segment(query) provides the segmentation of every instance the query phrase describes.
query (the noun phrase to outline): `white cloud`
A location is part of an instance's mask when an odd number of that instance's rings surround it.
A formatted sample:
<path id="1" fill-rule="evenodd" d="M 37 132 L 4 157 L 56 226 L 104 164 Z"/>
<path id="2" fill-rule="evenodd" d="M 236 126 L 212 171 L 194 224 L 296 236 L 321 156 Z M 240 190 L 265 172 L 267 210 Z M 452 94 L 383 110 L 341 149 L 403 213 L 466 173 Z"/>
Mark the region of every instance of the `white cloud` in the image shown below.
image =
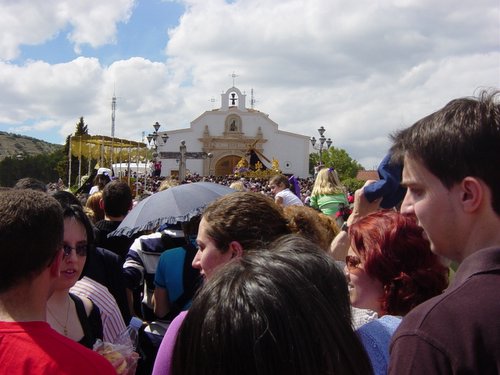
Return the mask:
<path id="1" fill-rule="evenodd" d="M 215 98 L 218 106 L 221 92 L 232 84 L 231 72 L 238 74 L 235 84 L 249 96 L 251 88 L 255 89 L 256 109 L 266 113 L 284 130 L 317 137 L 317 127 L 324 125 L 335 146 L 343 148 L 367 168 L 372 168 L 381 160 L 389 145 L 388 135 L 396 129 L 407 126 L 456 97 L 473 95 L 479 87 L 500 87 L 499 6 L 497 0 L 453 1 L 408 0 L 347 2 L 338 0 L 242 0 L 229 3 L 222 0 L 192 0 L 184 2 L 187 8 L 177 27 L 169 30 L 169 40 L 165 39 L 166 62 L 151 62 L 146 56 L 117 61 L 105 67 L 98 58 L 83 57 L 63 64 L 50 65 L 40 61 L 31 61 L 22 66 L 0 62 L 0 123 L 52 129 L 59 124 L 61 142 L 72 131 L 80 116 L 84 116 L 92 134 L 110 134 L 111 114 L 111 98 L 115 89 L 117 98 L 116 137 L 140 139 L 142 131 L 151 132 L 154 121 L 160 121 L 163 130 L 183 128 L 203 112 L 214 107 L 209 98 Z M 22 25 L 4 14 L 5 5 L 0 5 L 0 36 L 0 51 L 4 51 L 4 58 L 15 56 L 19 44 L 41 43 L 71 24 L 70 38 L 76 49 L 81 44 L 99 45 L 116 41 L 116 24 L 130 18 L 133 2 L 124 0 L 113 3 L 48 1 L 47 9 L 29 1 L 8 2 L 11 15 L 17 3 L 30 20 Z M 33 17 L 38 11 L 40 20 Z"/>
<path id="2" fill-rule="evenodd" d="M 73 29 L 68 35 L 68 39 L 74 44 L 76 53 L 80 53 L 80 46 L 83 44 L 88 44 L 93 47 L 97 47 L 106 44 L 116 42 L 117 22 L 127 22 L 131 16 L 134 0 L 115 0 L 111 1 L 93 0 L 74 1 L 72 0 L 64 4 L 63 12 Z"/>
<path id="3" fill-rule="evenodd" d="M 21 44 L 33 45 L 38 44 L 50 39 L 56 35 L 60 28 L 64 26 L 64 21 L 59 19 L 54 11 L 50 1 L 40 1 L 20 0 L 18 1 L 10 0 L 0 2 L 0 59 L 7 60 L 15 58 L 19 53 L 19 48 Z"/>
<path id="4" fill-rule="evenodd" d="M 2 0 L 0 4 L 0 60 L 11 60 L 18 57 L 21 45 L 39 45 L 53 38 L 70 27 L 67 37 L 73 44 L 75 51 L 80 52 L 80 45 L 85 44 L 96 47 L 116 41 L 117 22 L 127 22 L 130 17 L 135 0 L 110 0 L 106 1 L 96 0 Z"/>
<path id="5" fill-rule="evenodd" d="M 30 62 L 23 66 L 17 66 L 5 63 L 0 63 L 0 92 L 3 99 L 0 103 L 1 120 L 5 122 L 21 122 L 27 119 L 46 118 L 54 116 L 74 116 L 74 109 L 89 110 L 96 99 L 96 82 L 100 82 L 102 73 L 97 59 L 79 58 L 69 63 L 52 65 L 39 61 Z"/>
<path id="6" fill-rule="evenodd" d="M 422 116 L 435 110 L 454 97 L 472 95 L 478 86 L 500 86 L 498 67 L 500 56 L 496 36 L 500 30 L 498 23 L 499 5 L 493 0 L 473 3 L 444 1 L 383 2 L 361 1 L 348 3 L 339 1 L 296 1 L 278 2 L 245 0 L 230 4 L 220 1 L 189 1 L 190 6 L 177 29 L 171 30 L 167 53 L 170 57 L 169 63 L 175 70 L 179 66 L 191 75 L 199 88 L 227 88 L 231 82 L 226 76 L 234 69 L 238 75 L 237 84 L 241 89 L 255 88 L 258 101 L 257 108 L 267 113 L 285 129 L 316 136 L 316 129 L 323 124 L 335 145 L 344 148 L 367 167 L 372 167 L 389 146 L 388 134 L 400 127 L 409 125 Z"/>

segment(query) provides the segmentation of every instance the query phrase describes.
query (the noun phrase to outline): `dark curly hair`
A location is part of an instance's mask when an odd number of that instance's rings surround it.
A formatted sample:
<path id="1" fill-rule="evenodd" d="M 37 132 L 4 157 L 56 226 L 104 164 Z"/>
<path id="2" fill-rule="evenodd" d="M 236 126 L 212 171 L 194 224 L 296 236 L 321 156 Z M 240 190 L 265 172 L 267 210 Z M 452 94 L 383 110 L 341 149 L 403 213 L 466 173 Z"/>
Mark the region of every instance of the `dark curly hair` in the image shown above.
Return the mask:
<path id="1" fill-rule="evenodd" d="M 281 237 L 266 248 L 251 250 L 243 257 L 238 257 L 218 269 L 197 294 L 178 333 L 172 359 L 172 374 L 178 375 L 233 374 L 245 375 L 254 374 L 266 375 L 277 374 L 347 374 L 352 375 L 373 373 L 368 358 L 351 325 L 351 314 L 346 279 L 333 260 L 313 243 L 298 236 L 289 235 Z"/>
<path id="2" fill-rule="evenodd" d="M 415 215 L 404 215 L 398 212 L 389 210 L 383 210 L 367 215 L 352 225 L 349 231 L 352 246 L 362 259 L 365 271 L 370 277 L 378 280 L 383 284 L 384 293 L 380 301 L 382 311 L 386 314 L 403 316 L 417 305 L 434 296 L 441 294 L 448 284 L 448 269 L 442 263 L 439 257 L 431 252 L 429 242 L 423 236 L 423 229 L 419 227 Z"/>

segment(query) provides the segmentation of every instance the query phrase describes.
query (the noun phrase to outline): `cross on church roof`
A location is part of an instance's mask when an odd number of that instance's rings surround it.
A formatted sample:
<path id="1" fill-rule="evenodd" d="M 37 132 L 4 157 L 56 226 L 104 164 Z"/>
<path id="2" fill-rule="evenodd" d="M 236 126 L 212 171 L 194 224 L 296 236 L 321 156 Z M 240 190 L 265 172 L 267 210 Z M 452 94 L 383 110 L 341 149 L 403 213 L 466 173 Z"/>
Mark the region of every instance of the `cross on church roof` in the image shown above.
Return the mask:
<path id="1" fill-rule="evenodd" d="M 237 75 L 236 75 L 234 71 L 233 72 L 230 76 L 232 77 L 233 81 L 233 87 L 235 87 L 235 78 L 239 76 Z"/>

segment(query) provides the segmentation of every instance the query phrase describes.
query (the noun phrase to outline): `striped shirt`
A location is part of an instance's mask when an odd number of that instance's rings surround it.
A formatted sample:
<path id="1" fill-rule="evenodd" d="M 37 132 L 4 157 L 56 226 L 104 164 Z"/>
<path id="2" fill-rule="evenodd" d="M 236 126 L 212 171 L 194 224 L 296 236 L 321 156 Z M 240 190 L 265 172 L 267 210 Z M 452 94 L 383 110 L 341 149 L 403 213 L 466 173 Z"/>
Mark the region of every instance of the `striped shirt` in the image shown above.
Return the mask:
<path id="1" fill-rule="evenodd" d="M 103 337 L 104 341 L 112 343 L 117 336 L 126 329 L 121 313 L 115 299 L 105 286 L 85 276 L 74 285 L 70 290 L 71 293 L 89 298 L 100 310 L 103 327 Z"/>

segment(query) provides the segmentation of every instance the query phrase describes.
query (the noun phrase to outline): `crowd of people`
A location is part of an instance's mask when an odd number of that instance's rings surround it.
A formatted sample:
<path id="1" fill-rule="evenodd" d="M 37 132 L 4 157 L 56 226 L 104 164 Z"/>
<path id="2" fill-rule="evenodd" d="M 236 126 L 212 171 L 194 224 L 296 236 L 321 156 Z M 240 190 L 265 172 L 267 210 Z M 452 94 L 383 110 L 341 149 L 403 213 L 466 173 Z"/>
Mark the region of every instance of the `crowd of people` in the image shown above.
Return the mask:
<path id="1" fill-rule="evenodd" d="M 233 187 L 236 190 L 257 192 L 274 197 L 270 182 L 267 178 L 244 177 L 236 175 L 213 176 L 215 175 L 203 176 L 196 173 L 188 173 L 184 181 L 179 183 L 190 183 L 206 181 Z M 136 202 L 150 195 L 162 190 L 162 185 L 168 183 L 174 183 L 178 184 L 179 182 L 176 177 L 172 178 L 153 174 L 147 175 L 137 175 L 131 183 L 131 188 Z M 109 176 L 102 174 L 97 174 L 94 179 L 91 191 L 82 191 L 77 194 L 82 202 L 87 202 L 90 197 L 98 201 L 94 195 L 103 189 L 105 185 L 113 179 L 112 172 L 109 168 Z M 307 178 L 296 178 L 298 196 L 304 204 L 309 204 L 311 198 L 311 194 L 316 180 L 314 176 Z M 50 183 L 46 185 L 46 189 L 49 193 L 61 190 L 68 190 L 61 180 L 59 183 Z M 121 180 L 129 182 L 126 177 Z M 92 201 L 87 204 L 92 206 Z M 337 186 L 341 186 L 339 181 Z M 351 191 L 346 193 L 350 195 Z"/>
<path id="2" fill-rule="evenodd" d="M 392 146 L 379 171 L 381 177 L 350 195 L 341 183 L 333 165 L 320 168 L 312 179 L 294 179 L 279 174 L 267 180 L 248 179 L 235 176 L 215 177 L 188 176 L 186 183 L 208 181 L 233 187 L 233 192 L 220 196 L 187 221 L 161 224 L 153 231 L 140 231 L 130 236 L 113 234 L 134 207 L 133 189 L 126 182 L 98 174 L 92 195 L 74 195 L 57 184 L 48 185 L 31 178 L 23 178 L 12 188 L 0 188 L 0 374 L 124 374 L 129 367 L 137 374 L 399 374 L 500 374 L 499 278 L 500 262 L 500 180 L 496 165 L 500 165 L 500 94 L 483 92 L 478 98 L 460 98 L 391 136 Z M 96 353 L 97 342 L 114 343 L 137 316 L 143 323 L 139 332 L 137 365 Z M 150 175 L 151 193 L 176 188 L 177 181 Z"/>

